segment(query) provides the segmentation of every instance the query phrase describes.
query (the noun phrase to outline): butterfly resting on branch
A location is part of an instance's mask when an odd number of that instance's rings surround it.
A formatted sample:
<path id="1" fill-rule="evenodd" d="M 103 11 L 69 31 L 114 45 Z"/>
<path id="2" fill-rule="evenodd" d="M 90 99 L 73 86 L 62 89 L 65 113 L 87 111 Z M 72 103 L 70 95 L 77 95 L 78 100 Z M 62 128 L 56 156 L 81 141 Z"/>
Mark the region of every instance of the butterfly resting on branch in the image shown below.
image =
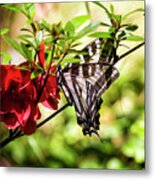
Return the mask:
<path id="1" fill-rule="evenodd" d="M 112 43 L 106 41 L 102 39 L 97 39 L 91 43 L 84 48 L 81 52 L 84 52 L 85 55 L 81 54 L 76 55 L 75 58 L 80 58 L 81 62 L 74 64 L 68 64 L 63 70 L 60 65 L 58 68 L 58 83 L 61 87 L 69 103 L 73 105 L 76 111 L 77 119 L 78 124 L 82 127 L 83 134 L 85 135 L 94 133 L 100 138 L 98 133 L 100 121 L 99 123 L 99 110 L 102 103 L 101 96 L 118 77 L 119 73 L 117 69 L 113 66 L 113 62 L 115 61 L 116 55 L 114 47 L 108 48 L 106 50 L 106 43 Z"/>

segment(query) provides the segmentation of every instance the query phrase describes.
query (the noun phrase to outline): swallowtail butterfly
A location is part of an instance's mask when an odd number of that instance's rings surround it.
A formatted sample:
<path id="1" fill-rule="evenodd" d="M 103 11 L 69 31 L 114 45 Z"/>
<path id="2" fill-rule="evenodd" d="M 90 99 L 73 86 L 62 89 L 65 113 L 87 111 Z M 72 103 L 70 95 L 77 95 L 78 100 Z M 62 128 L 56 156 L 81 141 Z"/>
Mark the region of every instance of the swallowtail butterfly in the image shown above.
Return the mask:
<path id="1" fill-rule="evenodd" d="M 111 84 L 113 82 L 117 79 L 119 75 L 118 71 L 112 64 L 114 60 L 115 56 L 110 53 L 114 53 L 114 51 L 109 52 L 112 49 L 107 49 L 107 52 L 102 45 L 105 44 L 105 40 L 101 39 L 97 39 L 91 43 L 84 48 L 81 52 L 85 52 L 85 55 L 80 54 L 75 56 L 75 58 L 80 58 L 82 62 L 74 64 L 68 64 L 63 70 L 60 65 L 58 68 L 58 83 L 63 91 L 69 103 L 73 104 L 75 108 L 77 117 L 77 121 L 80 126 L 82 126 L 83 134 L 85 135 L 94 133 L 99 136 L 98 132 L 99 128 L 99 111 L 102 101 L 101 96 L 105 91 Z M 109 54 L 106 56 L 107 53 Z"/>

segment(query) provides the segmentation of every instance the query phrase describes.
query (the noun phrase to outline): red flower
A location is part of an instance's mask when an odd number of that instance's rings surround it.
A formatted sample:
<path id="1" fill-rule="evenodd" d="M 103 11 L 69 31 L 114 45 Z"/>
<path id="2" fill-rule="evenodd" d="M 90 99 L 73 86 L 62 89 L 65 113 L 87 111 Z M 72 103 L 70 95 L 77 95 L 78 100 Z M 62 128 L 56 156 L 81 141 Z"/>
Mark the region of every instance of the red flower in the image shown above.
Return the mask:
<path id="1" fill-rule="evenodd" d="M 39 60 L 39 61 L 42 67 L 44 67 L 45 59 L 45 55 L 44 57 L 45 51 L 45 46 L 44 42 L 41 42 L 40 47 L 39 54 L 38 52 L 39 58 L 38 56 Z"/>
<path id="2" fill-rule="evenodd" d="M 0 68 L 0 76 L 2 80 L 1 82 L 0 93 L 2 98 L 1 99 L 1 106 L 0 111 L 1 121 L 3 121 L 9 129 L 14 129 L 19 126 L 21 130 L 26 134 L 30 134 L 34 132 L 36 128 L 36 120 L 40 118 L 40 113 L 38 108 L 35 103 L 37 95 L 36 89 L 35 88 L 30 78 L 30 71 L 26 70 L 21 70 L 17 68 L 17 67 L 13 65 L 12 66 L 6 65 L 8 66 L 1 65 Z"/>
<path id="3" fill-rule="evenodd" d="M 36 128 L 36 122 L 41 116 L 38 105 L 39 102 L 45 106 L 51 109 L 58 109 L 58 99 L 60 99 L 59 93 L 59 89 L 57 85 L 56 69 L 53 65 L 50 69 L 49 75 L 44 75 L 38 76 L 35 80 L 34 78 L 35 84 L 31 79 L 31 73 L 29 69 L 29 66 L 26 62 L 18 66 L 12 65 L 0 65 L 0 75 L 1 79 L 0 88 L 1 101 L 0 112 L 0 120 L 5 123 L 8 129 L 14 129 L 18 127 L 26 134 L 31 134 L 35 132 Z M 24 66 L 28 70 L 23 70 L 19 67 Z M 40 92 L 41 94 L 39 101 L 38 100 Z M 42 87 L 44 87 L 42 92 L 41 89 Z M 46 82 L 45 84 L 45 80 L 47 80 Z"/>
<path id="4" fill-rule="evenodd" d="M 58 107 L 58 99 L 60 99 L 59 91 L 60 91 L 57 84 L 56 69 L 55 65 L 54 67 L 53 65 L 50 69 L 50 75 L 48 76 L 46 84 L 44 88 L 41 96 L 40 101 L 44 106 L 50 109 L 55 109 L 55 111 Z M 43 75 L 42 82 L 41 81 L 41 86 L 43 86 L 46 78 L 46 75 Z M 40 81 L 40 77 L 38 77 L 38 81 Z"/>
<path id="5" fill-rule="evenodd" d="M 55 109 L 55 111 L 58 107 L 58 99 L 60 99 L 59 90 L 59 88 L 57 86 L 57 81 L 56 77 L 52 76 L 49 76 L 45 87 L 44 88 L 43 92 L 42 93 L 42 97 L 41 95 L 40 101 L 44 106 L 50 109 Z"/>

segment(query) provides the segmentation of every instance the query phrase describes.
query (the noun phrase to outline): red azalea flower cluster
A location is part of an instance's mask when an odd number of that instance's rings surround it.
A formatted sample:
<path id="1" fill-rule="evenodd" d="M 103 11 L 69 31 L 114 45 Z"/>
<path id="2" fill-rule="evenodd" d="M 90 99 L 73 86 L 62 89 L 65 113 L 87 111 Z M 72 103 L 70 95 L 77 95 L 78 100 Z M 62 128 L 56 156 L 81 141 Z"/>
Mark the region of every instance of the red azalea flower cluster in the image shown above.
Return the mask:
<path id="1" fill-rule="evenodd" d="M 55 74 L 57 69 L 53 66 L 51 66 L 48 77 L 47 79 L 47 75 L 41 75 L 32 80 L 31 75 L 28 64 L 25 63 L 18 66 L 12 65 L 0 65 L 0 78 L 1 76 L 0 89 L 1 102 L 0 111 L 0 121 L 4 122 L 8 129 L 14 129 L 18 127 L 26 134 L 31 134 L 35 132 L 36 126 L 36 122 L 41 116 L 38 105 L 39 102 L 45 106 L 51 109 L 58 109 L 58 99 L 60 98 L 59 93 L 59 89 L 57 85 L 57 79 Z M 42 66 L 44 62 L 44 57 L 42 54 L 41 60 Z M 28 67 L 25 70 L 21 68 L 23 65 Z M 44 83 L 46 79 L 46 85 Z M 38 100 L 38 95 L 40 97 Z"/>

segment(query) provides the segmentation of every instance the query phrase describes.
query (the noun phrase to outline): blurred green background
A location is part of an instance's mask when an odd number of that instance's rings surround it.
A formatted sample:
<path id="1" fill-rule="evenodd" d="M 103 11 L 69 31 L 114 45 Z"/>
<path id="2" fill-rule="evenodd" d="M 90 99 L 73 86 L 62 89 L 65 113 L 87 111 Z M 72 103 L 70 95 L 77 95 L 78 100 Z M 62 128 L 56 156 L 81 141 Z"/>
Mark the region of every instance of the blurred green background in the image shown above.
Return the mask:
<path id="1" fill-rule="evenodd" d="M 69 107 L 39 129 L 38 129 L 34 135 L 22 137 L 10 143 L 1 150 L 1 166 L 32 167 L 71 168 L 88 168 L 111 169 L 144 169 L 145 161 L 145 149 L 144 144 L 145 140 L 144 99 L 144 46 L 123 59 L 116 65 L 120 72 L 120 77 L 112 85 L 103 96 L 104 102 L 100 110 L 100 129 L 99 133 L 104 142 L 102 144 L 95 134 L 91 137 L 83 136 L 81 129 L 77 124 L 75 112 L 73 107 Z M 82 3 L 52 3 L 36 4 L 37 14 L 36 19 L 46 18 L 49 22 L 56 22 L 60 21 L 65 22 L 76 15 L 85 14 L 86 12 L 85 4 L 81 2 Z M 24 24 L 23 16 L 0 8 L 2 16 L 2 27 L 10 27 L 10 35 L 13 39 L 20 33 L 20 29 Z M 120 2 L 112 2 L 118 14 L 124 14 L 134 9 L 144 7 L 144 1 L 128 1 Z M 139 35 L 144 36 L 144 18 L 142 14 L 137 13 L 129 17 L 126 21 L 128 23 L 138 24 L 139 28 L 136 32 Z M 106 16 L 101 9 L 93 5 L 90 5 L 91 12 L 93 21 L 99 21 L 101 20 L 107 22 Z M 11 62 L 17 64 L 23 60 L 19 55 L 4 42 L 1 39 L 1 51 L 9 52 L 14 60 Z M 42 114 L 42 120 L 49 116 L 53 112 L 40 106 Z M 0 124 L 2 136 L 7 136 L 7 131 L 3 124 Z M 138 44 L 138 42 L 124 42 L 130 48 Z M 67 102 L 61 93 L 61 101 L 58 106 L 60 107 Z M 118 53 L 122 54 L 128 49 L 120 48 Z M 103 2 L 106 7 L 109 7 L 110 3 L 108 2 Z"/>

